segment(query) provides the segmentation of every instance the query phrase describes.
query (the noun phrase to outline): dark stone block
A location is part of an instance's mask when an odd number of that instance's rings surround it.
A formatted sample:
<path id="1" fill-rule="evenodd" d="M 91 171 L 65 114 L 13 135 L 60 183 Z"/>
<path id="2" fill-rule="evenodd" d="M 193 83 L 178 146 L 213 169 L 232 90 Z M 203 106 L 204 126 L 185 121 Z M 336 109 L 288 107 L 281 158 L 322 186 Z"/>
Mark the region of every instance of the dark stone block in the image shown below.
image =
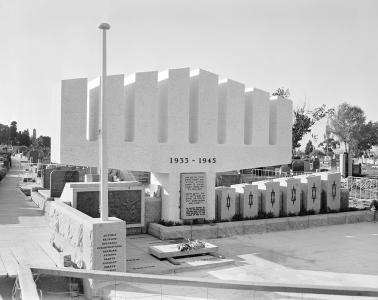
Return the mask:
<path id="1" fill-rule="evenodd" d="M 50 197 L 60 197 L 63 191 L 66 182 L 78 182 L 79 180 L 79 172 L 77 171 L 54 170 L 53 170 L 51 173 L 50 178 Z"/>
<path id="2" fill-rule="evenodd" d="M 115 191 L 109 191 L 108 197 L 109 213 L 109 217 L 116 217 L 126 222 L 126 224 L 137 224 L 141 223 L 142 197 L 141 190 L 119 190 Z M 76 208 L 80 211 L 94 218 L 100 218 L 99 207 L 99 191 L 86 191 L 84 192 L 78 192 L 76 202 L 77 204 Z"/>

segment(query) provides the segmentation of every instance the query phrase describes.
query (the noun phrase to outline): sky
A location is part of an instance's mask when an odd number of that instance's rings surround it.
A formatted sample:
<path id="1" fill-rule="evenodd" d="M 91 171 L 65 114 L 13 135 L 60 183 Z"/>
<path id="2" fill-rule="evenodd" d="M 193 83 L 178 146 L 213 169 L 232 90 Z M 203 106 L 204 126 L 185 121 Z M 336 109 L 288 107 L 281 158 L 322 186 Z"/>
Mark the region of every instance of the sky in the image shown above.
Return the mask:
<path id="1" fill-rule="evenodd" d="M 280 87 L 289 88 L 294 107 L 306 104 L 309 109 L 325 104 L 329 107 L 335 107 L 345 101 L 363 108 L 369 120 L 378 121 L 376 99 L 378 63 L 378 1 L 371 0 L 156 0 L 121 1 L 75 0 L 57 1 L 53 0 L 0 0 L 0 123 L 7 124 L 16 119 L 20 129 L 37 128 L 37 135 L 51 135 L 56 122 L 49 113 L 57 102 L 52 95 L 62 79 L 87 77 L 92 79 L 100 75 L 101 36 L 97 25 L 102 22 L 109 22 L 112 26 L 108 36 L 108 74 L 130 74 L 140 71 L 162 70 L 181 67 L 201 68 L 219 74 L 220 78 L 229 78 L 243 83 L 248 87 L 255 87 L 271 92 Z"/>

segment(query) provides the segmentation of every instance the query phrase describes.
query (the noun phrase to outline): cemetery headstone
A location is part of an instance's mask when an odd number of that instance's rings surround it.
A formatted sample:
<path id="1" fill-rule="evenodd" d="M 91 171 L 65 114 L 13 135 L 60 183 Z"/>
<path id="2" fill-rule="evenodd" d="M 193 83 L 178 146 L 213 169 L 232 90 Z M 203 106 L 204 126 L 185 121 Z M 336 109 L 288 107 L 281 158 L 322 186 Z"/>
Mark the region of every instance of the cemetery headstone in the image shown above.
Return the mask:
<path id="1" fill-rule="evenodd" d="M 258 181 L 251 184 L 257 186 L 259 191 L 261 195 L 260 203 L 261 211 L 267 214 L 271 213 L 275 216 L 279 216 L 280 200 L 280 185 L 278 182 L 272 181 Z"/>
<path id="2" fill-rule="evenodd" d="M 274 180 L 280 183 L 280 189 L 282 197 L 281 199 L 282 203 L 280 205 L 280 211 L 285 215 L 292 213 L 296 214 L 300 212 L 301 192 L 300 179 L 296 178 L 280 178 Z"/>
<path id="3" fill-rule="evenodd" d="M 60 197 L 62 193 L 65 186 L 66 182 L 78 182 L 79 180 L 79 173 L 78 171 L 66 170 L 54 170 L 51 172 L 50 179 L 50 197 Z"/>
<path id="4" fill-rule="evenodd" d="M 316 214 L 319 213 L 321 205 L 320 198 L 321 200 L 321 179 L 320 175 L 302 175 L 300 176 L 296 176 L 293 178 L 299 178 L 301 181 L 302 198 L 301 205 L 301 210 L 305 211 L 314 210 Z"/>
<path id="5" fill-rule="evenodd" d="M 341 174 L 339 173 L 333 173 L 323 172 L 325 173 L 321 173 L 321 186 L 324 196 L 325 194 L 325 199 L 327 207 L 327 209 L 334 210 L 340 210 L 340 198 L 341 178 Z"/>
<path id="6" fill-rule="evenodd" d="M 181 183 L 181 219 L 185 220 L 190 219 L 205 218 L 206 216 L 207 189 L 206 182 L 206 173 L 182 173 L 180 177 Z"/>
<path id="7" fill-rule="evenodd" d="M 235 190 L 234 188 L 224 187 L 218 187 L 215 189 L 216 203 L 216 218 L 218 221 L 223 220 L 231 220 L 235 214 L 236 205 L 235 196 Z"/>
<path id="8" fill-rule="evenodd" d="M 259 211 L 259 205 L 258 188 L 256 185 L 248 184 L 240 184 L 236 185 L 233 185 L 230 187 L 235 188 L 236 197 L 239 198 L 239 203 L 240 213 L 243 218 L 251 218 L 257 216 Z"/>

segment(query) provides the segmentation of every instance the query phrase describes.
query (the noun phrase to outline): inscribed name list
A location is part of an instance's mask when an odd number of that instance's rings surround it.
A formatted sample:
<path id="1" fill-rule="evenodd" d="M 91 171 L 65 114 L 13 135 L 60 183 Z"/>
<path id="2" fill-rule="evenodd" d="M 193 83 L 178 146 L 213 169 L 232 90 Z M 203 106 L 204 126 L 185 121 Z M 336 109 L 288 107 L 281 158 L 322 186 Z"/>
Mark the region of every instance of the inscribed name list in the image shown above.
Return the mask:
<path id="1" fill-rule="evenodd" d="M 206 182 L 206 173 L 182 173 L 180 178 L 181 182 L 181 219 L 188 219 L 205 218 L 206 214 L 207 189 Z"/>

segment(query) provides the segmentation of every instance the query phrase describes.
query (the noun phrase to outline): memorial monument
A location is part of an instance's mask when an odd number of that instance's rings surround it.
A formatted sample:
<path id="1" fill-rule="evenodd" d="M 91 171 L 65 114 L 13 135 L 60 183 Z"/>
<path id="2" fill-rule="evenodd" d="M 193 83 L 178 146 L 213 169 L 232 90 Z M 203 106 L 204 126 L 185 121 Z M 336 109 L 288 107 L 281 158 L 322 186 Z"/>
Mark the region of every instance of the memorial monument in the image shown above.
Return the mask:
<path id="1" fill-rule="evenodd" d="M 270 98 L 269 93 L 258 89 L 245 89 L 244 84 L 229 79 L 219 80 L 218 75 L 201 69 L 193 70 L 183 68 L 164 71 L 140 72 L 130 76 L 114 75 L 107 77 L 107 94 L 104 102 L 106 114 L 105 119 L 107 130 L 107 167 L 116 169 L 151 172 L 151 183 L 162 185 L 162 220 L 181 221 L 183 216 L 197 218 L 215 219 L 215 177 L 217 172 L 286 164 L 290 163 L 291 151 L 292 101 L 278 97 Z M 89 81 L 85 78 L 75 79 L 63 80 L 54 104 L 58 109 L 54 113 L 59 126 L 52 138 L 52 161 L 60 163 L 98 167 L 98 143 L 95 139 L 98 134 L 100 79 Z"/>

